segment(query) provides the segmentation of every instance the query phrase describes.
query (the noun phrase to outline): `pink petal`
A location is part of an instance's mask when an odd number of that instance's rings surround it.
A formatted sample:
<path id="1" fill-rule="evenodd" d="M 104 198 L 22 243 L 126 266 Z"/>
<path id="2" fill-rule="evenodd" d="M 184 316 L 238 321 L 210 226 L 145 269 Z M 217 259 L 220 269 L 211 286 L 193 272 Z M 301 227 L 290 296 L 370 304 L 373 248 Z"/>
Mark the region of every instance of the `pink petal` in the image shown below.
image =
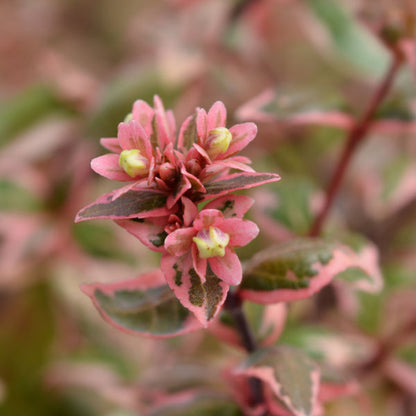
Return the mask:
<path id="1" fill-rule="evenodd" d="M 225 106 L 224 105 L 221 101 L 218 101 L 213 104 L 208 113 L 207 120 L 207 130 L 208 132 L 213 129 L 219 127 L 225 127 L 226 123 L 226 119 L 227 115 Z"/>
<path id="2" fill-rule="evenodd" d="M 188 148 L 189 143 L 187 143 L 188 139 L 189 131 L 187 130 L 191 128 L 191 123 L 195 122 L 194 121 L 194 116 L 188 116 L 182 124 L 179 132 L 177 146 L 175 146 L 179 149 L 181 149 L 185 147 Z M 192 142 L 195 140 L 191 140 Z M 196 133 L 195 136 L 196 138 Z"/>
<path id="3" fill-rule="evenodd" d="M 165 252 L 164 244 L 164 240 L 166 236 L 164 229 L 168 221 L 169 216 L 162 217 L 159 217 L 147 219 L 143 219 L 138 221 L 132 220 L 121 220 L 115 221 L 118 225 L 126 229 L 131 234 L 138 238 L 141 242 L 153 251 L 161 252 Z"/>
<path id="4" fill-rule="evenodd" d="M 171 129 L 174 127 L 173 114 L 170 112 L 168 116 L 164 108 L 162 101 L 159 96 L 155 95 L 154 97 L 155 119 L 158 146 L 163 150 L 167 144 L 171 143 L 174 137 L 174 130 Z"/>
<path id="5" fill-rule="evenodd" d="M 255 170 L 249 166 L 248 167 L 245 163 L 237 162 L 239 161 L 229 160 L 232 158 L 227 158 L 227 159 L 215 161 L 214 163 L 224 167 L 225 168 L 230 169 L 234 169 L 246 172 L 255 172 Z"/>
<path id="6" fill-rule="evenodd" d="M 229 234 L 230 238 L 229 245 L 232 247 L 241 247 L 246 245 L 256 238 L 259 232 L 259 227 L 253 222 L 248 220 L 244 220 L 237 218 L 229 218 L 224 220 L 223 224 L 221 226 L 221 230 L 226 233 Z"/>
<path id="7" fill-rule="evenodd" d="M 198 140 L 198 143 L 202 144 L 204 143 L 207 136 L 207 115 L 204 109 L 198 108 L 197 107 L 196 114 L 196 128 Z"/>
<path id="8" fill-rule="evenodd" d="M 119 164 L 119 154 L 106 154 L 93 159 L 91 162 L 91 168 L 97 173 L 109 179 L 119 181 L 133 181 L 134 179 L 126 173 L 124 171 Z"/>
<path id="9" fill-rule="evenodd" d="M 100 144 L 105 148 L 111 151 L 111 152 L 119 154 L 123 150 L 120 145 L 119 142 L 118 138 L 101 138 L 100 140 Z"/>
<path id="10" fill-rule="evenodd" d="M 230 128 L 230 133 L 231 131 L 233 137 L 228 149 L 222 156 L 224 159 L 238 152 L 247 146 L 255 137 L 257 133 L 257 127 L 254 123 L 248 122 L 250 123 L 237 124 Z"/>
<path id="11" fill-rule="evenodd" d="M 134 149 L 138 149 L 145 156 L 150 159 L 152 156 L 151 144 L 144 130 L 139 123 L 134 120 L 127 123 L 120 123 L 118 127 L 118 137 L 121 147 L 125 150 Z"/>
<path id="12" fill-rule="evenodd" d="M 223 214 L 219 211 L 215 209 L 203 209 L 195 220 L 193 225 L 196 230 L 199 231 L 205 228 L 212 226 L 219 226 L 223 223 L 224 219 L 223 218 Z"/>
<path id="13" fill-rule="evenodd" d="M 175 231 L 168 235 L 165 240 L 165 249 L 171 254 L 177 257 L 181 256 L 185 254 L 191 250 L 192 242 L 192 238 L 196 235 L 197 231 L 192 227 L 187 228 L 182 228 Z"/>
<path id="14" fill-rule="evenodd" d="M 184 207 L 184 211 L 183 218 L 184 226 L 188 227 L 191 224 L 198 214 L 198 207 L 189 199 L 185 197 L 182 197 L 181 200 Z"/>
<path id="15" fill-rule="evenodd" d="M 209 156 L 205 150 L 200 146 L 198 144 L 194 143 L 193 146 L 197 151 L 209 164 L 212 163 L 212 162 Z"/>
<path id="16" fill-rule="evenodd" d="M 149 138 L 152 133 L 153 129 L 152 128 L 152 122 L 154 114 L 153 108 L 143 100 L 137 100 L 133 105 L 133 109 L 132 113 L 133 115 L 133 119 L 137 121 L 142 127 L 146 133 Z"/>
<path id="17" fill-rule="evenodd" d="M 244 195 L 238 195 L 230 194 L 215 199 L 209 202 L 203 209 L 215 209 L 221 211 L 223 214 L 224 218 L 229 218 L 233 217 L 242 218 L 244 215 L 251 207 L 254 203 L 254 199 Z"/>
<path id="18" fill-rule="evenodd" d="M 209 258 L 208 260 L 212 270 L 217 276 L 219 278 L 229 285 L 237 285 L 241 282 L 242 278 L 242 269 L 240 261 L 238 257 L 235 252 L 228 247 L 226 247 L 225 251 L 225 255 L 222 257 L 218 256 Z"/>

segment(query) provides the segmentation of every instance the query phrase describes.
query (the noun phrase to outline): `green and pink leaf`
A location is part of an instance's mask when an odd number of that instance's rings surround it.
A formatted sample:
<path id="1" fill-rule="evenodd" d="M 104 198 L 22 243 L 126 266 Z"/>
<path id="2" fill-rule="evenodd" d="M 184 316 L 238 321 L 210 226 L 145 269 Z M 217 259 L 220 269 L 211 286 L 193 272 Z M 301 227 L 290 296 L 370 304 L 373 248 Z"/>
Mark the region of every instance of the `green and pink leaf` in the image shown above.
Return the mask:
<path id="1" fill-rule="evenodd" d="M 104 218 L 116 220 L 135 218 L 142 218 L 162 216 L 170 214 L 172 212 L 166 207 L 167 195 L 157 190 L 146 188 L 132 188 L 123 193 L 121 190 L 115 190 L 101 196 L 94 202 L 88 205 L 79 211 L 75 220 L 77 222 L 93 219 L 104 219 Z"/>
<path id="2" fill-rule="evenodd" d="M 317 239 L 299 238 L 270 248 L 257 254 L 247 266 L 241 286 L 241 294 L 243 298 L 260 303 L 288 302 L 308 298 L 330 282 L 337 274 L 346 270 L 351 267 L 358 267 L 362 266 L 362 260 L 350 248 L 340 244 Z"/>
<path id="3" fill-rule="evenodd" d="M 211 320 L 216 316 L 225 300 L 229 287 L 228 285 L 215 275 L 213 271 L 208 267 L 205 276 L 205 283 L 195 269 L 191 252 L 180 257 L 176 257 L 169 254 L 163 254 L 161 261 L 161 268 L 169 285 L 183 306 L 193 312 L 201 324 L 206 327 Z"/>
<path id="4" fill-rule="evenodd" d="M 182 306 L 166 283 L 160 270 L 156 270 L 139 276 L 132 280 L 109 284 L 85 284 L 81 288 L 91 299 L 94 305 L 106 321 L 121 331 L 136 335 L 140 335 L 153 338 L 166 338 L 178 336 L 201 328 L 200 324 L 187 309 Z"/>
<path id="5" fill-rule="evenodd" d="M 320 373 L 319 369 L 302 350 L 285 346 L 262 348 L 250 355 L 247 359 L 236 371 L 237 374 L 244 375 L 248 377 L 255 377 L 261 379 L 273 393 L 276 398 L 291 412 L 296 416 L 312 416 L 316 414 L 319 407 L 318 398 L 320 379 Z"/>

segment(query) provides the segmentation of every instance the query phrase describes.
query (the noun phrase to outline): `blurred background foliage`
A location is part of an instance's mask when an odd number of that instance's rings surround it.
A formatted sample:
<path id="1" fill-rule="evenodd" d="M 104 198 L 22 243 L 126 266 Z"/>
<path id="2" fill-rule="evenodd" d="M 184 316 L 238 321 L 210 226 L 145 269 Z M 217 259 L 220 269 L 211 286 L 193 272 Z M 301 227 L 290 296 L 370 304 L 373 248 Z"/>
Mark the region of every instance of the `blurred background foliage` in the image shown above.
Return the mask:
<path id="1" fill-rule="evenodd" d="M 245 118 L 244 105 L 263 115 L 258 119 L 259 135 L 247 150 L 257 170 L 278 172 L 284 180 L 255 194 L 257 204 L 250 216 L 261 225 L 261 236 L 240 254 L 244 259 L 277 240 L 308 233 L 346 135 L 344 126 L 296 123 L 296 117 L 309 111 L 338 111 L 351 118 L 361 113 L 390 60 L 389 43 L 393 37 L 408 37 L 416 14 L 413 1 L 257 0 L 253 1 L 191 0 L 132 0 L 88 2 L 80 0 L 2 0 L 0 4 L 0 335 L 0 414 L 7 416 L 127 416 L 140 414 L 163 415 L 237 415 L 241 413 L 229 394 L 224 370 L 244 356 L 240 350 L 220 345 L 210 333 L 201 331 L 168 341 L 154 341 L 122 334 L 103 322 L 79 287 L 82 282 L 106 282 L 129 278 L 158 265 L 158 257 L 110 222 L 72 223 L 77 210 L 114 185 L 89 170 L 89 159 L 105 151 L 99 147 L 99 137 L 113 137 L 135 99 L 151 100 L 157 93 L 180 122 L 197 106 L 208 108 L 216 99 L 225 102 L 230 123 Z M 356 294 L 341 286 L 340 308 L 330 308 L 316 317 L 312 300 L 293 303 L 281 342 L 305 347 L 314 359 L 325 353 L 314 349 L 318 335 L 341 330 L 346 334 L 358 334 L 376 343 L 416 316 L 416 260 L 415 81 L 411 66 L 404 66 L 390 95 L 378 112 L 377 119 L 404 122 L 396 128 L 375 127 L 356 156 L 325 232 L 330 238 L 354 231 L 377 244 L 386 285 L 381 295 Z M 369 380 L 365 397 L 346 398 L 327 406 L 325 415 L 369 415 L 410 415 L 416 409 L 416 357 L 414 332 L 408 336 L 396 355 L 414 371 L 411 384 L 404 385 L 384 368 L 376 380 Z M 179 405 L 169 405 L 168 394 L 194 386 L 210 387 L 212 396 L 197 393 Z M 275 97 L 257 106 L 250 101 L 272 88 Z M 259 317 L 259 305 L 247 306 L 255 322 Z M 153 401 L 167 404 L 151 411 Z M 279 231 L 268 228 L 272 221 Z"/>

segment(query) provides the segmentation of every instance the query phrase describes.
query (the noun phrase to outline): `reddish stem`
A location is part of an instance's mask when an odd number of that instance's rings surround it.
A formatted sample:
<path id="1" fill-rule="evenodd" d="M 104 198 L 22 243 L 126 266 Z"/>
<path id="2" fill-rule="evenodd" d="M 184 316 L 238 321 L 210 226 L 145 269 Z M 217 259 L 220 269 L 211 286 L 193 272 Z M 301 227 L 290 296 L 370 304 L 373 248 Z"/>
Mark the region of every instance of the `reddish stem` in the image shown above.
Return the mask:
<path id="1" fill-rule="evenodd" d="M 309 235 L 315 237 L 320 235 L 324 224 L 338 192 L 350 162 L 355 151 L 358 146 L 363 140 L 371 127 L 372 121 L 379 106 L 386 96 L 392 85 L 398 70 L 402 62 L 401 56 L 395 54 L 388 70 L 374 94 L 361 118 L 357 121 L 350 131 L 345 144 L 334 173 L 328 185 L 326 192 L 326 198 L 323 206 L 316 218 L 310 230 Z"/>
<path id="2" fill-rule="evenodd" d="M 232 316 L 236 329 L 240 336 L 243 345 L 247 352 L 252 353 L 257 349 L 257 344 L 252 331 L 242 308 L 242 302 L 238 292 L 234 292 L 230 291 L 227 296 L 224 307 Z M 255 405 L 264 403 L 263 386 L 261 380 L 257 378 L 252 377 L 248 379 L 252 395 L 252 404 Z"/>

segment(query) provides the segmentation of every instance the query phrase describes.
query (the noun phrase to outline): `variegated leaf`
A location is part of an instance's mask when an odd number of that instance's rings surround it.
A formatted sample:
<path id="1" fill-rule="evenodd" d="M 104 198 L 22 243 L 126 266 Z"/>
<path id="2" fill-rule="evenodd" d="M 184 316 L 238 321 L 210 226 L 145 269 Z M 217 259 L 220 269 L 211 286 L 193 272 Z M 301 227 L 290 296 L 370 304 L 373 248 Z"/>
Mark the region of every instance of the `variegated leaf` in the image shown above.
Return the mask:
<path id="1" fill-rule="evenodd" d="M 183 306 L 184 306 L 194 313 L 198 320 L 206 327 L 211 320 L 216 316 L 225 300 L 229 287 L 226 283 L 217 277 L 208 266 L 205 275 L 205 281 L 203 281 L 194 268 L 191 254 L 189 253 L 181 257 L 176 257 L 169 254 L 162 254 L 161 268 L 169 285 Z"/>
<path id="2" fill-rule="evenodd" d="M 160 270 L 143 274 L 134 279 L 111 284 L 84 284 L 81 289 L 90 297 L 94 305 L 106 321 L 117 328 L 127 333 L 155 338 L 167 338 L 177 336 L 197 329 L 202 327 L 189 311 L 181 305 L 165 281 Z"/>
<path id="3" fill-rule="evenodd" d="M 339 273 L 351 267 L 362 267 L 362 261 L 353 250 L 343 245 L 318 239 L 304 238 L 299 238 L 270 248 L 256 255 L 246 268 L 241 286 L 241 294 L 243 298 L 260 303 L 288 302 L 310 297 L 333 279 Z"/>
<path id="4" fill-rule="evenodd" d="M 262 348 L 250 355 L 246 361 L 236 370 L 237 374 L 245 375 L 249 377 L 256 377 L 262 380 L 272 391 L 283 404 L 296 416 L 311 416 L 315 414 L 318 404 L 318 396 L 320 377 L 320 373 L 318 368 L 302 350 L 285 346 Z"/>
<path id="5" fill-rule="evenodd" d="M 119 194 L 118 190 L 100 196 L 96 201 L 80 210 L 77 215 L 75 221 L 78 222 L 86 220 L 106 218 L 116 220 L 132 218 L 141 218 L 161 216 L 166 215 L 170 212 L 166 206 L 167 195 L 159 191 L 153 189 L 139 188 L 133 188 L 123 193 Z"/>
<path id="6" fill-rule="evenodd" d="M 207 193 L 199 195 L 204 200 L 227 194 L 239 190 L 246 189 L 262 185 L 268 183 L 280 180 L 280 176 L 276 174 L 268 173 L 245 172 L 241 172 L 233 174 L 203 184 Z"/>

